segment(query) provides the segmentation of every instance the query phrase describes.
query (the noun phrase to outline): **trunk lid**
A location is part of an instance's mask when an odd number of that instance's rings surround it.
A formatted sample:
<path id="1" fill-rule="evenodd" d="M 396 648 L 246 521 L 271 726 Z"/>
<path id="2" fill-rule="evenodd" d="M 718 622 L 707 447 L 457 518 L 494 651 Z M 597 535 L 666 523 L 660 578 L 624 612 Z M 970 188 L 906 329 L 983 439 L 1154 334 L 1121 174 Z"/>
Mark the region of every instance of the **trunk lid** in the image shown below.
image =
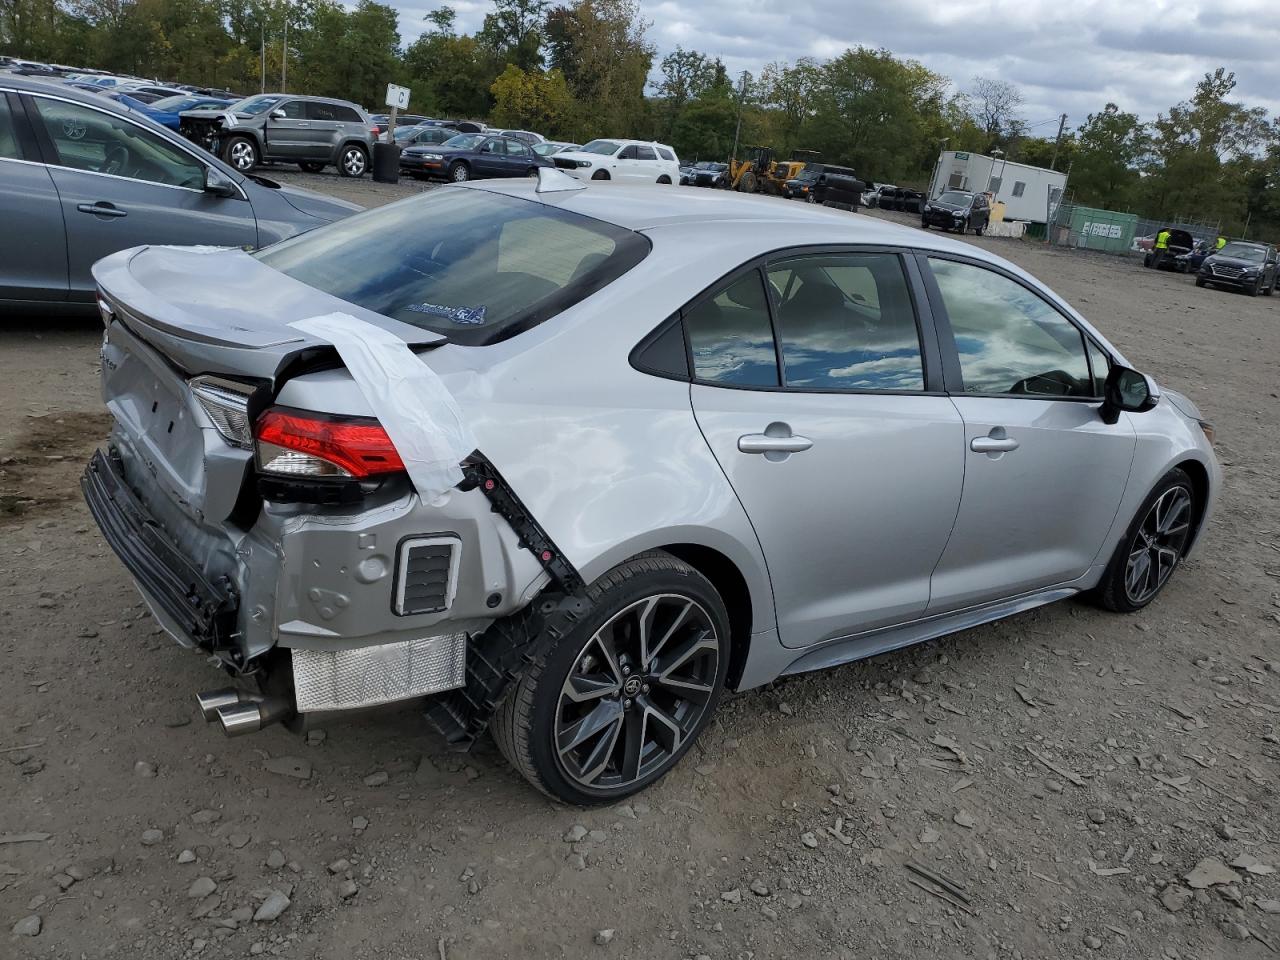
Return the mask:
<path id="1" fill-rule="evenodd" d="M 125 250 L 98 261 L 92 272 L 106 302 L 126 327 L 188 375 L 215 374 L 270 382 L 273 387 L 292 362 L 308 354 L 335 353 L 330 345 L 288 325 L 294 321 L 339 311 L 391 331 L 412 346 L 432 346 L 446 341 L 444 337 L 383 316 L 310 287 L 267 266 L 243 250 L 227 248 L 150 246 Z"/>

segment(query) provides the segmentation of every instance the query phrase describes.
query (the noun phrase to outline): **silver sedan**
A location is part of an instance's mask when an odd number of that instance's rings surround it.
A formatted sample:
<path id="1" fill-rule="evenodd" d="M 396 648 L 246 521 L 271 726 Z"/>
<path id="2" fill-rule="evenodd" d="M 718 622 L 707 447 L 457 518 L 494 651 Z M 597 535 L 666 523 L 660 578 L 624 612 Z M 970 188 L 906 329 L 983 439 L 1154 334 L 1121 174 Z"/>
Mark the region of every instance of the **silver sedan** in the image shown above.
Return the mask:
<path id="1" fill-rule="evenodd" d="M 1190 401 L 1141 373 L 1069 304 L 1019 268 L 971 245 L 893 224 L 765 198 L 710 191 L 678 194 L 572 180 L 548 169 L 536 180 L 452 186 L 337 223 L 254 254 L 141 247 L 96 265 L 106 330 L 101 370 L 115 432 L 85 473 L 84 491 L 97 520 L 158 617 L 179 642 L 218 658 L 237 685 L 201 694 L 205 716 L 233 734 L 309 714 L 417 697 L 448 739 L 464 746 L 489 727 L 506 757 L 544 793 L 575 804 L 610 802 L 655 782 L 692 746 L 724 693 L 895 649 L 1081 593 L 1114 612 L 1138 612 L 1160 593 L 1205 526 L 1220 479 L 1209 426 Z"/>

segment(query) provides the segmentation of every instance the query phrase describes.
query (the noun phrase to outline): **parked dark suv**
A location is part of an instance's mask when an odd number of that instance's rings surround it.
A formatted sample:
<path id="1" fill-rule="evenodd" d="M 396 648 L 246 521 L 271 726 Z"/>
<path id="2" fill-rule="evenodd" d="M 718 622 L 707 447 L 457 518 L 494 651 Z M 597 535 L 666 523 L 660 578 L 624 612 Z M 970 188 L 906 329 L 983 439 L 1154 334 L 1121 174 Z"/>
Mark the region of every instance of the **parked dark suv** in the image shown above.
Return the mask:
<path id="1" fill-rule="evenodd" d="M 1204 259 L 1198 270 L 1195 282 L 1200 288 L 1207 285 L 1236 287 L 1253 296 L 1263 293 L 1269 296 L 1273 294 L 1277 281 L 1277 251 L 1275 247 L 1267 244 L 1231 241 L 1220 250 Z"/>
<path id="2" fill-rule="evenodd" d="M 184 111 L 180 118 L 180 130 L 187 137 L 223 159 L 241 173 L 246 173 L 264 161 L 297 163 L 306 172 L 318 172 L 328 165 L 335 165 L 343 177 L 362 177 L 368 169 L 374 140 L 371 121 L 362 108 L 351 102 L 325 98 L 279 94 L 265 94 L 246 98 L 224 110 Z"/>
<path id="3" fill-rule="evenodd" d="M 786 198 L 815 203 L 823 203 L 826 189 L 828 175 L 857 178 L 855 173 L 851 168 L 830 164 L 810 162 L 794 178 L 786 180 L 783 186 L 783 194 Z"/>
<path id="4" fill-rule="evenodd" d="M 991 206 L 985 193 L 949 190 L 924 205 L 921 212 L 923 229 L 934 225 L 945 230 L 958 230 L 963 233 L 971 229 L 980 236 L 989 224 Z"/>

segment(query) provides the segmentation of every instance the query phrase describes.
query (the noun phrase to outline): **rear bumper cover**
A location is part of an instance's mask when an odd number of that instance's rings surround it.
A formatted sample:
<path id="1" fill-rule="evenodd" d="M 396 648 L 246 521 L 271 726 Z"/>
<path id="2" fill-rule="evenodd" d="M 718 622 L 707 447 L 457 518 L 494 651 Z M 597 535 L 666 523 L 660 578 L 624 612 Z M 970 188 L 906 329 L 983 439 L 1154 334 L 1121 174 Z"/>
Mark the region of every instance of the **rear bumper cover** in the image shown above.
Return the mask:
<path id="1" fill-rule="evenodd" d="M 161 527 L 126 484 L 118 453 L 114 449 L 104 452 L 100 450 L 93 455 L 81 479 L 82 494 L 105 539 L 137 583 L 147 600 L 165 614 L 188 639 L 208 649 L 227 646 L 236 626 L 240 598 L 234 585 L 226 576 L 211 580 L 173 545 Z"/>

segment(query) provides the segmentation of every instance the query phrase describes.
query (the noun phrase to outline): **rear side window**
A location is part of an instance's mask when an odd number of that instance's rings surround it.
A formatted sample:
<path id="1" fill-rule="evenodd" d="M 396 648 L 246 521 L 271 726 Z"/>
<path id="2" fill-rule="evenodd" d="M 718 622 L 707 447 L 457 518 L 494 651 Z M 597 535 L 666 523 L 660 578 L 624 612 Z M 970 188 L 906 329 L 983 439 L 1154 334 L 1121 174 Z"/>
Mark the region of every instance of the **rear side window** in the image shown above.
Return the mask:
<path id="1" fill-rule="evenodd" d="M 696 379 L 719 384 L 756 387 L 777 387 L 779 382 L 775 348 L 766 293 L 760 272 L 753 269 L 717 294 L 704 300 L 685 314 L 685 324 L 690 345 Z"/>
<path id="2" fill-rule="evenodd" d="M 22 153 L 18 142 L 15 121 L 7 99 L 4 94 L 0 92 L 0 158 L 21 159 Z"/>
<path id="3" fill-rule="evenodd" d="M 638 159 L 639 157 L 637 145 L 627 145 L 618 155 L 618 159 Z"/>
<path id="4" fill-rule="evenodd" d="M 363 119 L 355 109 L 345 106 L 335 105 L 332 107 L 336 119 L 341 122 L 360 123 L 364 123 Z"/>
<path id="5" fill-rule="evenodd" d="M 676 157 L 672 151 L 664 148 L 658 147 L 658 153 L 662 159 L 669 161 L 675 161 Z"/>
<path id="6" fill-rule="evenodd" d="M 914 308 L 900 258 L 889 253 L 799 257 L 769 265 L 768 277 L 775 296 L 778 339 L 786 387 L 802 390 L 871 390 L 920 391 L 924 389 L 924 368 Z"/>
<path id="7" fill-rule="evenodd" d="M 642 160 L 655 160 L 656 156 L 654 151 L 652 148 L 645 146 L 639 146 L 635 149 L 637 150 L 636 158 Z"/>
<path id="8" fill-rule="evenodd" d="M 475 346 L 505 339 L 568 308 L 631 269 L 647 255 L 650 242 L 640 234 L 535 201 L 474 190 L 442 190 L 363 213 L 277 244 L 255 255 L 268 266 L 331 295 L 392 318 L 445 335 L 453 342 Z"/>

